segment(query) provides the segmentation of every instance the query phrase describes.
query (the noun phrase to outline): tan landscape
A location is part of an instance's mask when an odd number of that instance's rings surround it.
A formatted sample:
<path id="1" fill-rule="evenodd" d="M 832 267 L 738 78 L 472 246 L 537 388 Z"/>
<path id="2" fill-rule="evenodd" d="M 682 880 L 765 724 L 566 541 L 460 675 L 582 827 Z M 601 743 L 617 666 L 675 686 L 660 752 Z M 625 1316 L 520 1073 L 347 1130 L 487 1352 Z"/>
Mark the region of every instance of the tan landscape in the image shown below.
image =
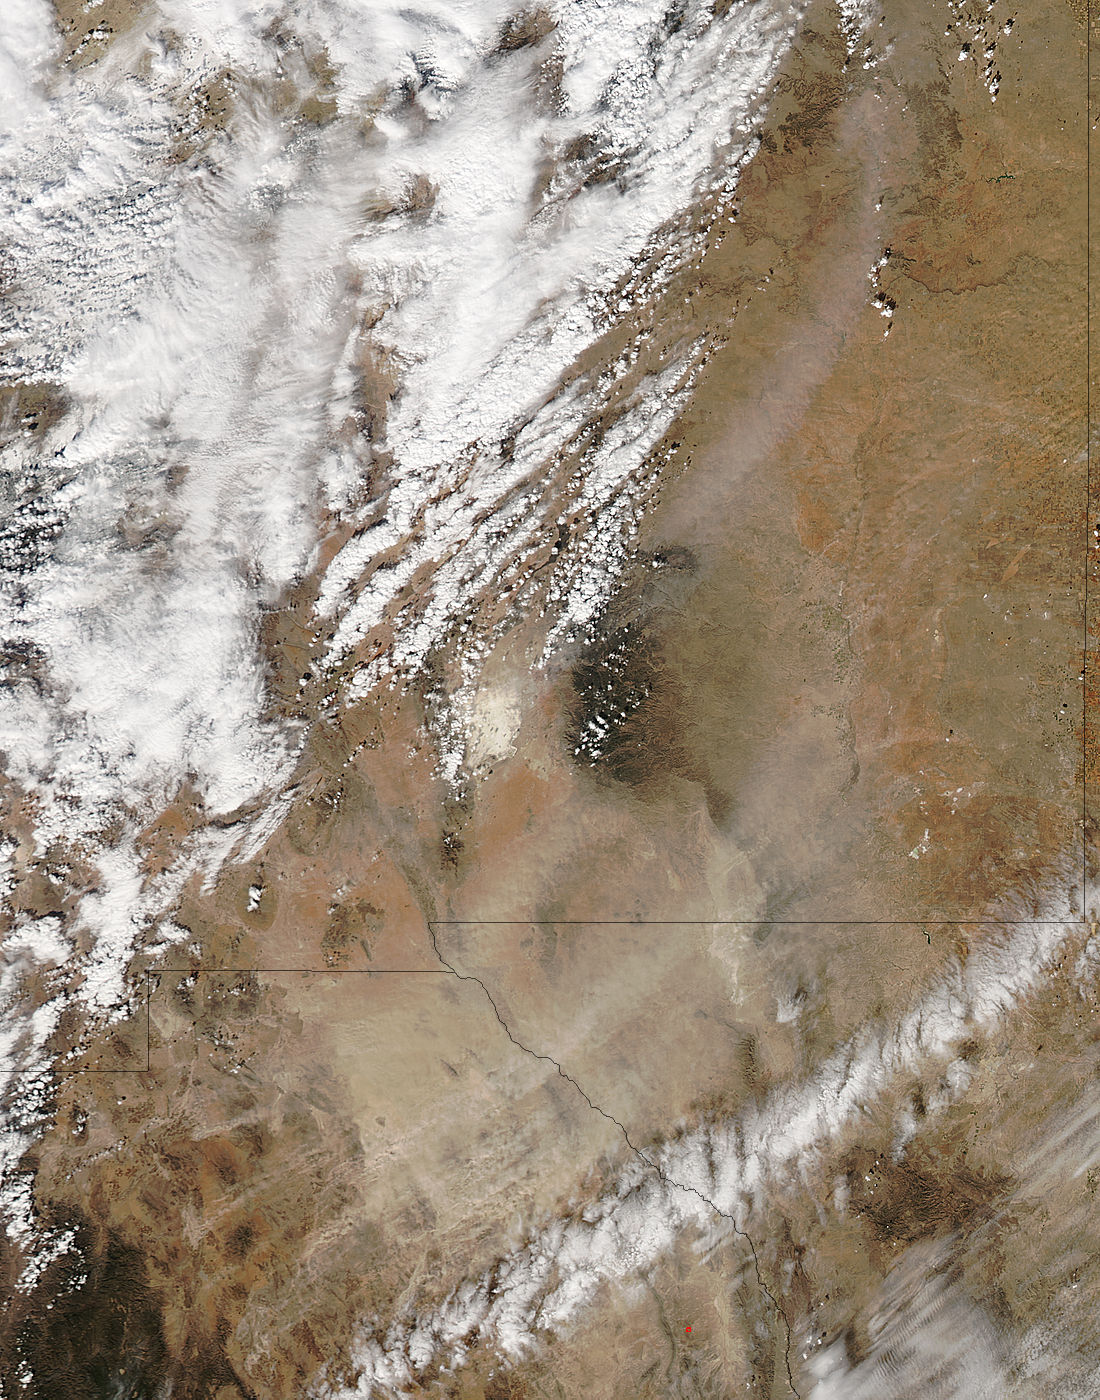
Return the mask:
<path id="1" fill-rule="evenodd" d="M 431 723 L 442 670 L 346 702 L 342 686 L 377 643 L 372 633 L 342 672 L 324 671 L 315 571 L 266 612 L 263 636 L 272 713 L 307 726 L 283 812 L 251 854 L 189 878 L 171 912 L 176 942 L 138 954 L 129 968 L 130 1017 L 81 1038 L 62 1017 L 49 1044 L 59 1073 L 26 1163 L 40 1220 L 76 1230 L 77 1249 L 16 1290 L 23 1255 L 10 1245 L 0 1367 L 6 1400 L 250 1400 L 399 1393 L 481 1400 L 803 1397 L 807 1400 L 1059 1400 L 1100 1394 L 1097 832 L 1087 699 L 1096 698 L 1094 598 L 1094 501 L 1088 501 L 1086 14 L 1065 2 L 884 4 L 864 49 L 849 54 L 837 8 L 811 0 L 766 110 L 756 153 L 692 261 L 592 349 L 593 364 L 610 363 L 640 329 L 655 361 L 696 336 L 712 345 L 689 402 L 661 443 L 668 460 L 648 497 L 628 563 L 593 635 L 568 641 L 541 667 L 547 618 L 533 605 L 493 638 L 475 691 L 470 772 L 458 786 L 442 777 Z M 209 818 L 186 786 L 140 834 L 145 877 L 160 873 Z M 23 841 L 12 909 L 68 915 L 76 904 Z M 94 16 L 54 0 L 74 47 Z M 27 976 L 31 1006 L 53 995 L 47 972 Z M 13 787 L 7 824 L 28 820 Z"/>

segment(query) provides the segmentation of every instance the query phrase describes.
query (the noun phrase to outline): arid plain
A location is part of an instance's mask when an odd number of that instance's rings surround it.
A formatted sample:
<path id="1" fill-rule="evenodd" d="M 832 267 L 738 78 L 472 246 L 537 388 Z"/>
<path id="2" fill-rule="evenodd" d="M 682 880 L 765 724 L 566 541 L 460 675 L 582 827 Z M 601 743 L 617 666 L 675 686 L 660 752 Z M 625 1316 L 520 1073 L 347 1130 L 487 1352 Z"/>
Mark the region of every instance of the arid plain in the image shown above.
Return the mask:
<path id="1" fill-rule="evenodd" d="M 264 639 L 272 708 L 312 724 L 281 822 L 252 858 L 190 883 L 172 914 L 187 940 L 134 966 L 133 1016 L 66 1062 L 66 1024 L 55 1033 L 59 1064 L 127 1074 L 66 1073 L 30 1161 L 40 1216 L 77 1229 L 82 1255 L 49 1266 L 4 1321 L 4 1395 L 24 1400 L 247 1400 L 350 1393 L 370 1339 L 402 1393 L 479 1400 L 645 1400 L 649 1397 L 1082 1397 L 1099 1393 L 1100 1090 L 1097 1027 L 1096 837 L 1081 694 L 1086 549 L 1095 542 L 1086 494 L 1086 14 L 1060 0 L 975 4 L 891 0 L 853 53 L 835 7 L 812 0 L 763 121 L 760 146 L 693 262 L 592 352 L 602 364 L 642 327 L 654 354 L 702 334 L 714 342 L 642 519 L 630 561 L 595 630 L 539 668 L 546 623 L 532 609 L 496 640 L 475 698 L 473 770 L 458 787 L 442 779 L 428 727 L 438 675 L 339 706 L 329 675 L 298 683 L 317 653 L 311 578 L 269 611 Z M 185 791 L 142 835 L 152 873 L 203 818 Z M 432 1325 L 466 1283 L 503 1303 L 474 1327 Z M 15 906 L 45 912 L 51 893 L 29 863 Z M 58 4 L 75 43 L 92 18 Z M 552 27 L 534 25 L 530 41 L 552 52 Z"/>

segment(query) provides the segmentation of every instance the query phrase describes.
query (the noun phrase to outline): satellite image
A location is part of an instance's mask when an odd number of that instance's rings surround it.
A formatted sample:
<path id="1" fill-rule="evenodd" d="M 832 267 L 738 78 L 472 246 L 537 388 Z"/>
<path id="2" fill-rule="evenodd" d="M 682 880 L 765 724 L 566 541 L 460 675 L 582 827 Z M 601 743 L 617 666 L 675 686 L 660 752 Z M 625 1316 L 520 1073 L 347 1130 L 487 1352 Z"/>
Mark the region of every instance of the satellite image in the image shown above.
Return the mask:
<path id="1" fill-rule="evenodd" d="M 0 1400 L 1089 1400 L 1100 1395 L 1100 491 L 1089 498 L 1089 147 L 1100 113 L 1080 0 L 378 0 L 3 0 L 0 20 Z"/>

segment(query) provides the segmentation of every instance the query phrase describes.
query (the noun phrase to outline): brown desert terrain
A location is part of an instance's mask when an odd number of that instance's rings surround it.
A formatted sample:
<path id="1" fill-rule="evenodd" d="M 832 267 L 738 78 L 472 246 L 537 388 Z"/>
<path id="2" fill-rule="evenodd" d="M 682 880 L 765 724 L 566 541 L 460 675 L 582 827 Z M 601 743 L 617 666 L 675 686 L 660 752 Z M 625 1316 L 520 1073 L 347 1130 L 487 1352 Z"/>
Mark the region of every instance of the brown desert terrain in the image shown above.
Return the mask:
<path id="1" fill-rule="evenodd" d="M 536 608 L 518 614 L 487 657 L 475 705 L 480 761 L 458 789 L 442 779 L 430 735 L 433 676 L 344 705 L 319 669 L 310 579 L 267 614 L 271 704 L 312 721 L 281 821 L 253 855 L 189 883 L 172 914 L 181 939 L 134 964 L 131 1020 L 78 1047 L 60 1024 L 53 1049 L 63 1074 L 29 1162 L 40 1217 L 76 1229 L 79 1247 L 14 1298 L 1 1332 L 9 1400 L 265 1400 L 352 1393 L 367 1342 L 402 1364 L 401 1393 L 466 1400 L 982 1396 L 1039 1400 L 1096 1394 L 1100 1148 L 1096 1018 L 1096 815 L 1081 804 L 1091 756 L 1081 704 L 1086 538 L 1095 547 L 1087 490 L 1086 16 L 1065 2 L 883 4 L 868 60 L 848 55 L 834 6 L 812 0 L 764 120 L 760 148 L 695 259 L 650 307 L 652 351 L 700 335 L 713 347 L 666 452 L 630 561 L 593 637 L 577 637 L 540 668 L 546 625 Z M 164 868 L 203 815 L 185 790 L 142 835 L 148 873 Z M 483 1325 L 438 1324 L 464 1283 L 501 1302 Z M 50 888 L 29 864 L 15 898 L 42 913 Z M 987 45 L 999 76 L 995 103 L 982 71 Z M 619 329 L 593 355 L 611 360 Z"/>

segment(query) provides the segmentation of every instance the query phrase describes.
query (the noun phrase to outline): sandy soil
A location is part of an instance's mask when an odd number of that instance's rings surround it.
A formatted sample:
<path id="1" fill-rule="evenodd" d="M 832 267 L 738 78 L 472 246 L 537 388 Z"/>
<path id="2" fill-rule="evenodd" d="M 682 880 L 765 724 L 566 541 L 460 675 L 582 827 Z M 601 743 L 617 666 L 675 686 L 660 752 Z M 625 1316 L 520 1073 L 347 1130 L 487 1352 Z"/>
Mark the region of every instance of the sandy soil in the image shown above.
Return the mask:
<path id="1" fill-rule="evenodd" d="M 532 617 L 503 639 L 485 671 L 482 774 L 460 798 L 439 780 L 418 693 L 385 694 L 315 728 L 289 815 L 255 860 L 186 895 L 175 915 L 193 939 L 150 982 L 148 1072 L 67 1076 L 34 1164 L 41 1212 L 78 1228 L 87 1263 L 83 1285 L 56 1266 L 8 1323 L 54 1400 L 105 1393 L 116 1369 L 137 1397 L 168 1376 L 173 1400 L 300 1396 L 322 1362 L 339 1366 L 361 1321 L 434 1306 L 550 1220 L 576 1212 L 669 1135 L 770 1101 L 863 1027 L 889 1025 L 937 978 L 1000 936 L 979 919 L 1082 917 L 1083 855 L 1095 860 L 1094 826 L 1082 831 L 1081 635 L 1085 501 L 1084 35 L 1081 16 L 1057 0 L 1039 0 L 1006 35 L 998 8 L 886 1 L 871 68 L 848 62 L 831 7 L 815 3 L 737 200 L 686 285 L 669 289 L 666 326 L 720 332 L 629 571 L 593 642 L 532 673 L 543 633 Z M 579 1324 L 515 1367 L 478 1350 L 451 1376 L 424 1370 L 422 1393 L 468 1397 L 584 1397 L 885 1395 L 867 1356 L 917 1309 L 964 1319 L 1020 1397 L 1083 1393 L 1080 1356 L 1097 1360 L 1095 1267 L 1078 1242 L 1097 1229 L 1092 1005 L 1072 980 L 1089 931 L 1078 938 L 1021 1015 L 960 1054 L 969 1087 L 931 1109 L 948 1068 L 937 1059 L 896 1085 L 803 1170 L 775 1178 L 749 1220 L 761 1271 L 736 1235 L 702 1254 L 687 1237 L 632 1289 L 607 1288 Z M 270 622 L 273 688 L 287 695 L 309 652 L 304 593 Z M 144 1002 L 132 1023 L 81 1061 L 92 1068 L 141 1062 Z M 191 821 L 186 796 L 146 833 L 149 870 L 166 860 Z M 996 35 L 997 101 L 959 48 Z M 832 1365 L 850 1389 L 826 1391 Z"/>

